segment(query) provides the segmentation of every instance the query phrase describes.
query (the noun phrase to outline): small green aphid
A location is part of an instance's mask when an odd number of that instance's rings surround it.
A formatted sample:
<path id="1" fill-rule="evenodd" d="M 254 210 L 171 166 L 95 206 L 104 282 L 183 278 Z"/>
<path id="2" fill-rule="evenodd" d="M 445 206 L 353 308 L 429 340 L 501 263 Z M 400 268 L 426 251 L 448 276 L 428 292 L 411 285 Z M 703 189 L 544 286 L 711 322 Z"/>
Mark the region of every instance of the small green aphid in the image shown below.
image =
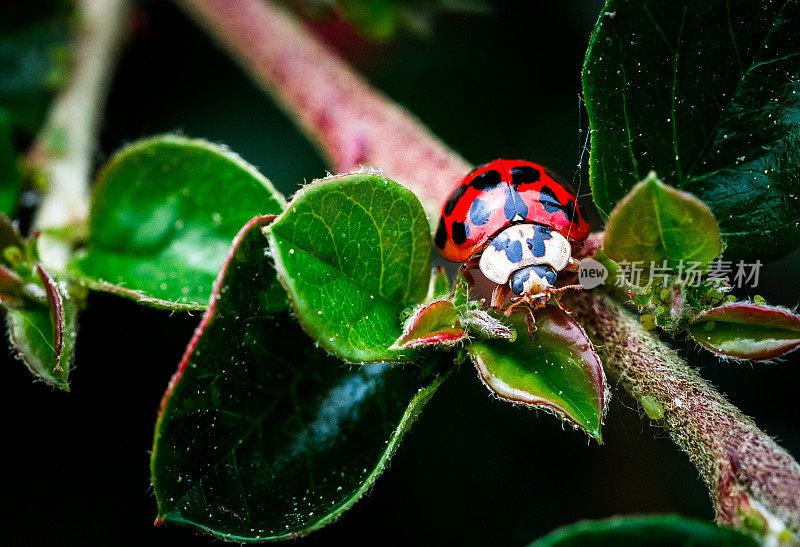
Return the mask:
<path id="1" fill-rule="evenodd" d="M 652 330 L 656 328 L 656 324 L 654 316 L 650 314 L 645 314 L 640 316 L 640 322 L 644 328 L 648 330 Z"/>
<path id="2" fill-rule="evenodd" d="M 664 416 L 664 408 L 652 395 L 646 395 L 639 398 L 646 415 L 652 420 L 661 420 Z"/>

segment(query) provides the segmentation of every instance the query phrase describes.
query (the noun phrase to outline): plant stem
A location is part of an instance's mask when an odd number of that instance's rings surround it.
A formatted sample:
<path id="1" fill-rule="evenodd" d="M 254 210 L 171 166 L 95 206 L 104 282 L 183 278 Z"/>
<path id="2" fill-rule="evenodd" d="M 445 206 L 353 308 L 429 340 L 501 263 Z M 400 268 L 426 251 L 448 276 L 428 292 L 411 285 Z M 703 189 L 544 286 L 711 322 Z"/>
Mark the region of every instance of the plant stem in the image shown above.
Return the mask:
<path id="1" fill-rule="evenodd" d="M 382 170 L 384 174 L 415 192 L 433 223 L 437 222 L 444 198 L 440 181 L 454 184 L 470 170 L 469 164 L 430 133 L 420 121 L 373 88 L 346 63 L 326 47 L 309 38 L 305 29 L 291 16 L 271 3 L 257 0 L 178 0 L 190 15 L 208 30 L 257 83 L 271 93 L 321 151 L 336 172 L 352 171 L 362 165 Z"/>
<path id="2" fill-rule="evenodd" d="M 610 297 L 589 291 L 572 295 L 566 302 L 597 347 L 609 377 L 620 385 L 641 405 L 642 396 L 652 396 L 664 408 L 664 416 L 658 422 L 698 468 L 710 492 L 719 522 L 739 527 L 742 518 L 760 515 L 770 524 L 770 517 L 775 517 L 796 533 L 800 530 L 800 466 L 791 456 L 729 402 L 682 359 L 679 355 L 652 332 L 644 329 L 636 316 Z"/>
<path id="3" fill-rule="evenodd" d="M 454 183 L 466 174 L 470 166 L 425 129 L 417 120 L 371 87 L 338 57 L 314 40 L 292 17 L 265 0 L 178 0 L 191 15 L 207 28 L 260 85 L 272 94 L 318 144 L 337 171 L 345 171 L 365 162 L 382 168 L 385 174 L 414 190 L 433 221 L 438 220 L 440 207 Z M 710 490 L 720 523 L 739 526 L 743 517 L 758 516 L 774 527 L 774 522 L 800 533 L 800 467 L 789 455 L 689 367 L 677 354 L 641 325 L 635 316 L 607 296 L 587 291 L 573 298 L 573 306 L 599 350 L 608 372 L 638 402 L 644 394 L 653 396 L 666 409 L 660 423 L 699 469 Z M 586 254 L 593 254 L 601 240 L 595 234 L 586 246 Z"/>
<path id="4" fill-rule="evenodd" d="M 42 231 L 39 243 L 40 260 L 52 270 L 63 270 L 71 256 L 73 238 L 85 235 L 90 199 L 90 178 L 93 159 L 97 144 L 97 134 L 107 91 L 118 52 L 124 39 L 129 10 L 128 0 L 79 0 L 77 4 L 77 30 L 72 68 L 69 80 L 54 101 L 44 126 L 28 155 L 28 163 L 45 184 L 45 193 L 34 219 L 34 228 Z"/>

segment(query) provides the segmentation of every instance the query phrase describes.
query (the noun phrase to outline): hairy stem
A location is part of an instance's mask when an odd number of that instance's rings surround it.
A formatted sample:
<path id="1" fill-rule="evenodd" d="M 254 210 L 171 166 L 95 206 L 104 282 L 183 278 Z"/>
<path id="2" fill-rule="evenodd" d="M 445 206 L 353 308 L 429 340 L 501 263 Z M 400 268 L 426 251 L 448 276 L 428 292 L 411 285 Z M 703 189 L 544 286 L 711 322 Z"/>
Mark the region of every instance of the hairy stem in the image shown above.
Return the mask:
<path id="1" fill-rule="evenodd" d="M 739 527 L 742 517 L 762 516 L 769 522 L 770 517 L 775 517 L 796 533 L 800 530 L 800 466 L 791 456 L 710 385 L 673 350 L 652 332 L 644 329 L 636 316 L 616 301 L 603 294 L 584 292 L 573 296 L 566 301 L 596 346 L 609 376 L 640 403 L 643 396 L 651 396 L 664 408 L 664 415 L 658 422 L 698 468 L 711 494 L 719 522 Z"/>
<path id="2" fill-rule="evenodd" d="M 271 93 L 316 141 L 337 171 L 348 170 L 363 162 L 383 169 L 385 174 L 411 188 L 420 198 L 432 221 L 438 220 L 440 207 L 454 183 L 469 170 L 469 165 L 426 130 L 417 120 L 371 87 L 334 54 L 311 38 L 294 19 L 265 0 L 179 0 L 189 13 L 208 29 L 261 86 Z M 771 527 L 776 521 L 796 532 L 800 531 L 800 468 L 793 458 L 697 374 L 673 350 L 640 325 L 636 317 L 611 298 L 586 291 L 574 298 L 573 305 L 599 350 L 609 374 L 637 401 L 649 394 L 666 410 L 660 423 L 697 466 L 712 494 L 719 522 L 732 525 L 741 525 L 743 516 L 759 515 Z M 584 254 L 594 254 L 601 240 L 595 235 L 588 242 Z"/>
<path id="3" fill-rule="evenodd" d="M 124 38 L 129 8 L 129 0 L 80 0 L 77 4 L 77 33 L 74 50 L 74 58 L 69 80 L 56 98 L 43 128 L 28 155 L 28 163 L 41 177 L 45 186 L 45 194 L 34 220 L 34 227 L 43 232 L 39 242 L 39 251 L 44 264 L 55 270 L 62 270 L 71 256 L 72 244 L 68 239 L 84 235 L 88 216 L 92 162 L 97 143 L 97 134 L 107 90 L 118 51 Z"/>

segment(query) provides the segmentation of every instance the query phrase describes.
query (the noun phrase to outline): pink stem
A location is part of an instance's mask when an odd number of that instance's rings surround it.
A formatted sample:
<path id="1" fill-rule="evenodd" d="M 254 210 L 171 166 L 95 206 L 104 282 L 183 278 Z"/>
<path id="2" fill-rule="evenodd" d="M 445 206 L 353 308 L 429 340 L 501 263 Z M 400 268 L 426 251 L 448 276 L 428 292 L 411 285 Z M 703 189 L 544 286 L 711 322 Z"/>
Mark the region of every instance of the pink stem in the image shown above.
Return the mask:
<path id="1" fill-rule="evenodd" d="M 385 175 L 412 190 L 421 201 L 432 222 L 436 222 L 446 195 L 454 184 L 471 169 L 469 164 L 430 133 L 418 119 L 373 88 L 347 64 L 329 49 L 309 37 L 307 32 L 294 18 L 272 3 L 259 0 L 178 0 L 196 20 L 210 32 L 256 82 L 270 92 L 320 149 L 336 172 L 348 172 L 362 165 L 382 170 Z"/>
<path id="2" fill-rule="evenodd" d="M 429 132 L 417 119 L 382 95 L 326 47 L 315 41 L 293 17 L 266 0 L 178 0 L 199 23 L 208 29 L 257 82 L 270 92 L 318 145 L 337 171 L 348 171 L 363 163 L 379 169 L 416 193 L 434 223 L 438 220 L 440 207 L 455 182 L 470 170 L 470 166 Z M 619 382 L 637 401 L 648 394 L 664 407 L 664 417 L 658 421 L 697 466 L 712 494 L 719 523 L 740 526 L 743 516 L 758 517 L 774 533 L 780 533 L 774 522 L 800 533 L 800 468 L 792 457 L 680 359 L 675 352 L 639 324 L 637 318 L 609 297 L 587 291 L 571 299 L 575 311 L 598 347 L 609 376 Z M 593 235 L 579 254 L 592 256 L 601 244 L 601 235 Z"/>

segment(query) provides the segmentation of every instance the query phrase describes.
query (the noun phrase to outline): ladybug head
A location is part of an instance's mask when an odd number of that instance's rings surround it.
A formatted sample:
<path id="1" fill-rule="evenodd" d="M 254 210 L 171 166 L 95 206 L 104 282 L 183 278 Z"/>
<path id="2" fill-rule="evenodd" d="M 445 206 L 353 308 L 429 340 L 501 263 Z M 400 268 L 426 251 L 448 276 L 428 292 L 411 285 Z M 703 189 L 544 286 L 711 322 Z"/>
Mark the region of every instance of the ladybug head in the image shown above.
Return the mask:
<path id="1" fill-rule="evenodd" d="M 529 294 L 533 295 L 541 293 L 556 284 L 557 271 L 552 267 L 546 264 L 541 264 L 526 267 L 516 271 L 510 276 L 509 285 L 513 293 L 517 295 Z"/>

